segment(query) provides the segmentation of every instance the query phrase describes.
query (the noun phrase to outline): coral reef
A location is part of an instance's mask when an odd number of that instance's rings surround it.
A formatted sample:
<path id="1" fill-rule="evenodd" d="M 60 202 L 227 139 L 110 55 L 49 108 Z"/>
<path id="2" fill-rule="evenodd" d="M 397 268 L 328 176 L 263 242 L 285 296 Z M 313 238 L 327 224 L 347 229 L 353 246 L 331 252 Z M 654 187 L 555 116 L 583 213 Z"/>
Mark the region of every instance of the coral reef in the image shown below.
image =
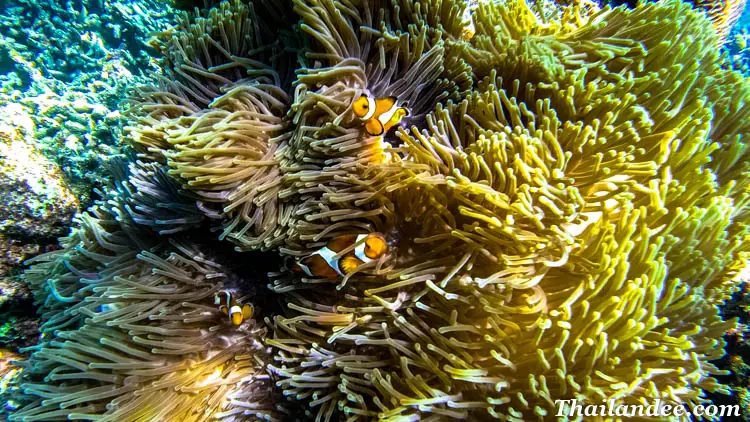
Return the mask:
<path id="1" fill-rule="evenodd" d="M 92 189 L 102 184 L 107 177 L 101 165 L 103 158 L 119 154 L 124 147 L 120 142 L 123 119 L 117 109 L 127 87 L 142 79 L 142 72 L 153 68 L 149 50 L 143 40 L 153 31 L 166 30 L 171 10 L 168 5 L 151 0 L 127 1 L 93 0 L 46 1 L 13 0 L 1 3 L 0 14 L 6 29 L 0 36 L 0 105 L 17 107 L 14 111 L 33 123 L 34 135 L 39 150 L 63 169 L 69 185 L 84 205 L 90 206 Z"/>
<path id="2" fill-rule="evenodd" d="M 12 60 L 5 61 L 5 66 L 15 68 L 17 78 L 29 85 L 35 77 L 30 73 L 36 70 L 43 77 L 70 83 L 83 75 L 90 80 L 107 79 L 106 75 L 96 75 L 103 70 L 116 73 L 121 72 L 116 68 L 126 68 L 133 72 L 140 68 L 147 68 L 151 59 L 148 53 L 144 51 L 142 40 L 148 37 L 149 32 L 157 30 L 165 23 L 159 21 L 171 12 L 163 3 L 147 0 L 132 3 L 107 0 L 86 0 L 46 1 L 13 0 L 3 4 L 2 15 L 7 26 L 3 34 L 4 55 Z M 109 59 L 102 69 L 102 59 Z"/>
<path id="3" fill-rule="evenodd" d="M 119 112 L 109 110 L 101 101 L 116 94 L 121 88 L 109 88 L 97 89 L 92 93 L 76 92 L 74 87 L 60 95 L 50 91 L 40 95 L 22 98 L 16 105 L 22 105 L 21 113 L 27 114 L 27 119 L 31 119 L 35 142 L 39 150 L 63 169 L 66 182 L 85 207 L 92 203 L 92 190 L 106 182 L 108 175 L 104 173 L 102 163 L 109 157 L 121 155 L 125 147 L 117 140 L 122 126 L 122 117 Z"/>
<path id="4" fill-rule="evenodd" d="M 750 75 L 750 10 L 743 14 L 743 18 L 732 29 L 730 33 L 729 41 L 724 45 L 728 52 L 729 61 L 733 68 L 741 72 L 745 75 Z"/>
<path id="5" fill-rule="evenodd" d="M 305 403 L 305 416 L 319 420 L 543 420 L 555 413 L 554 399 L 635 404 L 654 400 L 691 406 L 707 401 L 703 392 L 729 393 L 714 377 L 728 374 L 711 363 L 723 355 L 723 334 L 737 328 L 736 319 L 722 320 L 718 308 L 734 292 L 749 249 L 748 108 L 750 81 L 726 67 L 717 49 L 720 40 L 706 15 L 676 0 L 638 6 L 633 9 L 575 5 L 549 10 L 518 1 L 477 4 L 471 12 L 458 0 L 295 0 L 290 3 L 232 1 L 179 19 L 177 27 L 153 40 L 163 57 L 155 82 L 133 92 L 128 137 L 139 159 L 110 167 L 116 178 L 103 192 L 103 199 L 81 216 L 60 250 L 39 257 L 25 274 L 42 317 L 43 340 L 22 365 L 20 408 L 10 420 L 31 421 L 66 419 L 135 420 L 171 417 L 181 420 L 281 418 L 286 410 L 277 404 L 271 380 L 290 400 Z M 388 252 L 335 279 L 302 276 L 287 265 L 341 236 L 378 232 L 388 241 Z M 213 295 L 224 288 L 258 306 L 260 278 L 229 264 L 239 259 L 259 268 L 269 253 L 287 260 L 270 274 L 268 285 L 284 309 L 259 309 L 267 328 L 254 319 L 234 329 L 213 304 Z M 396 98 L 411 111 L 401 128 L 379 136 L 368 135 L 350 105 L 363 94 Z M 236 246 L 236 252 L 219 251 L 207 233 Z"/>
<path id="6" fill-rule="evenodd" d="M 711 394 L 710 397 L 714 402 L 724 404 L 735 404 L 740 406 L 741 412 L 739 417 L 722 419 L 728 421 L 745 421 L 750 419 L 750 369 L 746 362 L 750 361 L 750 345 L 748 341 L 750 337 L 750 328 L 747 323 L 750 319 L 750 298 L 748 286 L 748 273 L 747 269 L 738 275 L 739 288 L 721 308 L 723 318 L 737 318 L 739 322 L 736 327 L 733 327 L 725 333 L 724 338 L 726 342 L 726 355 L 714 363 L 720 368 L 731 372 L 726 375 L 717 377 L 718 381 L 732 389 L 732 395 Z"/>

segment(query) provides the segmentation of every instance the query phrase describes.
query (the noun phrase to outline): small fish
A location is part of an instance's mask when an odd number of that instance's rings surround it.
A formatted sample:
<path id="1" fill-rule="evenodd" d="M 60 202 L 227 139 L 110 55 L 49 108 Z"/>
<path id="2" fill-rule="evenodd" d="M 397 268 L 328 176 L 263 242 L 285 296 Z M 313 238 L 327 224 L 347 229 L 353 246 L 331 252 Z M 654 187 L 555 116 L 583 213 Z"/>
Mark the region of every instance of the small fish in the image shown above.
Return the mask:
<path id="1" fill-rule="evenodd" d="M 343 235 L 333 239 L 324 247 L 304 258 L 292 264 L 292 271 L 301 272 L 311 277 L 317 277 L 334 278 L 352 273 L 361 265 L 381 257 L 387 250 L 388 246 L 383 236 L 375 233 L 370 234 L 350 235 Z M 334 257 L 340 252 L 356 244 L 355 249 L 341 257 Z"/>
<path id="2" fill-rule="evenodd" d="M 116 312 L 123 308 L 123 303 L 106 303 L 94 307 L 93 311 L 98 314 L 100 314 L 96 316 L 100 317 L 106 314 L 105 318 L 109 319 L 118 317 L 122 315 Z M 88 311 L 84 311 L 88 316 Z"/>
<path id="3" fill-rule="evenodd" d="M 465 41 L 471 41 L 473 38 L 475 34 L 475 30 L 473 26 L 472 24 L 472 26 L 468 26 L 463 29 L 462 32 L 461 38 Z"/>
<path id="4" fill-rule="evenodd" d="M 98 307 L 98 311 L 102 313 L 105 313 L 113 311 L 120 309 L 120 306 L 116 304 L 103 304 Z"/>
<path id="5" fill-rule="evenodd" d="M 241 325 L 243 321 L 252 317 L 254 309 L 253 309 L 252 305 L 247 304 L 241 305 L 234 299 L 231 293 L 225 290 L 222 290 L 216 294 L 214 304 L 219 306 L 220 311 L 229 317 L 229 320 L 232 325 L 237 326 Z"/>
<path id="6" fill-rule="evenodd" d="M 409 111 L 404 107 L 398 105 L 396 97 L 375 98 L 369 95 L 362 94 L 352 105 L 353 112 L 364 122 L 365 129 L 370 136 L 378 136 L 386 134 L 392 127 L 400 123 L 402 118 L 409 115 Z"/>

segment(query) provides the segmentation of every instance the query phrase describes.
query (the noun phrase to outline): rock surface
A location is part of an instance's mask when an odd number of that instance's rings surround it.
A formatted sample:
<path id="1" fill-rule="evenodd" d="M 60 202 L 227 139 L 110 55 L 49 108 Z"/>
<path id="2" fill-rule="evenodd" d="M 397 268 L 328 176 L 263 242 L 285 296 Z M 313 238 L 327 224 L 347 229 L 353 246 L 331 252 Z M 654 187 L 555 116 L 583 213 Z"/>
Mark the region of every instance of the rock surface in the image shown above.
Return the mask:
<path id="1" fill-rule="evenodd" d="M 41 154 L 27 138 L 34 135 L 34 126 L 23 119 L 23 113 L 18 110 L 17 103 L 0 109 L 0 234 L 11 239 L 44 241 L 53 240 L 67 233 L 69 223 L 78 208 L 78 199 L 68 188 L 59 167 Z"/>
<path id="2" fill-rule="evenodd" d="M 34 123 L 18 104 L 11 104 L 0 108 L 0 322 L 0 347 L 18 348 L 27 346 L 36 342 L 37 321 L 33 311 L 32 296 L 20 279 L 24 261 L 36 255 L 57 248 L 57 239 L 68 234 L 71 221 L 79 207 L 78 200 L 68 187 L 59 167 L 38 151 L 32 141 L 35 131 Z"/>

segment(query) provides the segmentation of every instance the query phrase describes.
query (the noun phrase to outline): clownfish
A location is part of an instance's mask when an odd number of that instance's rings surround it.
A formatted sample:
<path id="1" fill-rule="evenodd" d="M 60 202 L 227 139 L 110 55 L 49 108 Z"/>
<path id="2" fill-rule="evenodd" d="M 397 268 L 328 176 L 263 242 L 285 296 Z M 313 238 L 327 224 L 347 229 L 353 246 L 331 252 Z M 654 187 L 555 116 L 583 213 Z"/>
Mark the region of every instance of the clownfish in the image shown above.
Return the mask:
<path id="1" fill-rule="evenodd" d="M 392 127 L 400 123 L 402 118 L 409 115 L 409 111 L 404 107 L 398 105 L 396 97 L 375 98 L 371 96 L 362 94 L 358 99 L 353 102 L 352 107 L 354 112 L 364 123 L 365 129 L 370 136 L 378 136 L 386 134 Z"/>
<path id="2" fill-rule="evenodd" d="M 471 41 L 473 38 L 475 34 L 475 30 L 473 26 L 473 25 L 469 26 L 463 28 L 461 38 L 465 41 Z"/>
<path id="3" fill-rule="evenodd" d="M 216 293 L 214 304 L 219 306 L 220 311 L 229 317 L 229 320 L 232 325 L 237 326 L 241 325 L 244 320 L 252 317 L 254 309 L 253 309 L 252 305 L 247 304 L 241 305 L 235 300 L 230 292 L 224 290 Z"/>
<path id="4" fill-rule="evenodd" d="M 388 246 L 383 235 L 371 233 L 372 234 L 348 235 L 343 235 L 330 240 L 326 246 L 293 264 L 292 271 L 301 272 L 311 277 L 317 277 L 334 278 L 352 273 L 361 265 L 379 258 L 387 251 Z M 340 252 L 356 244 L 352 251 L 340 257 L 334 257 Z"/>

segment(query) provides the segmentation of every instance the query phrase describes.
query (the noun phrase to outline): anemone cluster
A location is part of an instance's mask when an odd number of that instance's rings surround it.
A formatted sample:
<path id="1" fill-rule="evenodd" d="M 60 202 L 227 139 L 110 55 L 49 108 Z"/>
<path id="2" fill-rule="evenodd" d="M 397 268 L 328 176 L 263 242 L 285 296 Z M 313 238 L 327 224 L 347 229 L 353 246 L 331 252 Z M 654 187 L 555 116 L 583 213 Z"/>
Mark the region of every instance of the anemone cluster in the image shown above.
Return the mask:
<path id="1" fill-rule="evenodd" d="M 544 420 L 556 414 L 555 399 L 576 399 L 581 403 L 649 404 L 658 397 L 665 403 L 693 406 L 705 400 L 702 391 L 726 391 L 712 376 L 721 373 L 710 361 L 722 356 L 722 334 L 736 323 L 720 319 L 717 307 L 736 287 L 733 279 L 748 253 L 748 146 L 750 83 L 741 75 L 725 68 L 716 49 L 718 38 L 706 16 L 677 1 L 643 4 L 633 9 L 567 6 L 549 19 L 522 0 L 479 5 L 466 23 L 463 0 L 296 0 L 292 3 L 234 0 L 188 17 L 159 41 L 163 71 L 154 84 L 133 92 L 129 139 L 140 158 L 122 167 L 104 199 L 83 216 L 62 250 L 40 257 L 26 275 L 43 313 L 45 338 L 24 364 L 22 406 L 11 420 L 246 420 L 284 417 L 274 392 L 304 404 L 304 415 L 317 420 Z M 268 287 L 283 305 L 283 311 L 233 328 L 212 302 L 221 288 L 249 297 L 261 281 L 230 269 L 230 260 L 252 260 L 269 251 L 287 261 L 269 275 Z M 390 245 L 384 255 L 336 279 L 303 276 L 288 265 L 342 236 L 378 232 Z M 363 94 L 396 98 L 411 111 L 400 128 L 379 136 L 368 135 L 350 105 Z M 233 254 L 211 253 L 204 240 L 210 234 L 236 246 Z"/>

